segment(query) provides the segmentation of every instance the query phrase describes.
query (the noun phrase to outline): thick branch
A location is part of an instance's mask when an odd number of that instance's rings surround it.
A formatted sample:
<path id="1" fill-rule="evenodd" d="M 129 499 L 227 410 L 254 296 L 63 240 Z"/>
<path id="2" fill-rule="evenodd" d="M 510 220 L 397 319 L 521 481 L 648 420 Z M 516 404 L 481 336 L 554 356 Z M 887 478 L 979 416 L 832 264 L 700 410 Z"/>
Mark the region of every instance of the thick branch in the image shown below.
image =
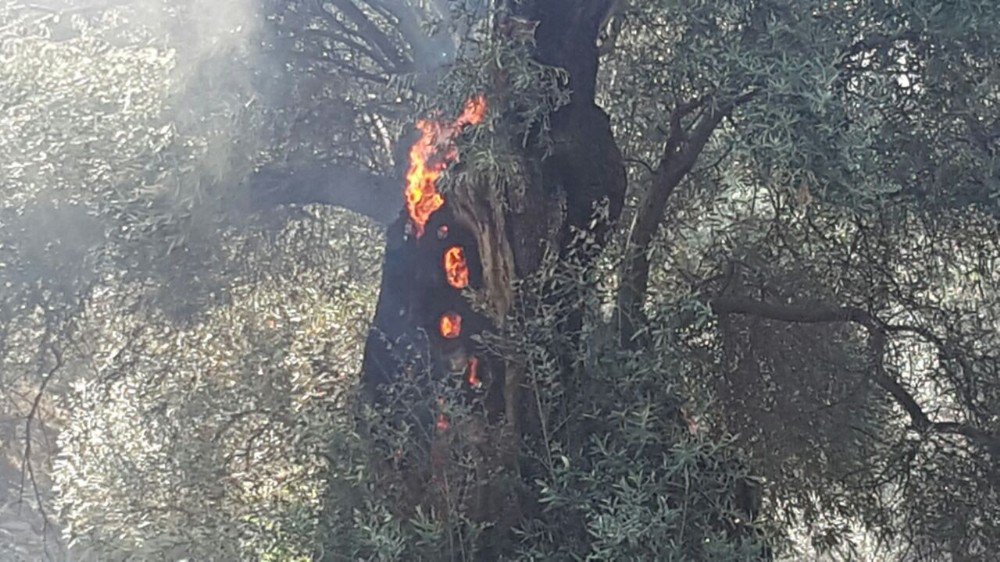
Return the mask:
<path id="1" fill-rule="evenodd" d="M 396 218 L 401 208 L 401 185 L 389 178 L 361 170 L 333 166 L 316 165 L 307 167 L 300 166 L 289 168 L 265 168 L 253 176 L 248 184 L 250 211 L 263 210 L 285 204 L 321 204 L 339 206 L 366 216 L 382 224 L 388 224 Z"/>
<path id="2" fill-rule="evenodd" d="M 635 218 L 628 237 L 627 254 L 622 270 L 618 307 L 623 342 L 631 342 L 643 320 L 642 307 L 648 286 L 649 262 L 649 247 L 662 221 L 668 200 L 678 186 L 691 170 L 715 130 L 724 118 L 738 105 L 750 99 L 752 93 L 747 93 L 721 104 L 709 107 L 697 120 L 690 131 L 686 131 L 682 125 L 682 119 L 705 104 L 702 100 L 681 104 L 675 108 L 670 117 L 670 134 L 665 144 L 663 153 L 653 175 L 651 184 L 638 205 Z"/>

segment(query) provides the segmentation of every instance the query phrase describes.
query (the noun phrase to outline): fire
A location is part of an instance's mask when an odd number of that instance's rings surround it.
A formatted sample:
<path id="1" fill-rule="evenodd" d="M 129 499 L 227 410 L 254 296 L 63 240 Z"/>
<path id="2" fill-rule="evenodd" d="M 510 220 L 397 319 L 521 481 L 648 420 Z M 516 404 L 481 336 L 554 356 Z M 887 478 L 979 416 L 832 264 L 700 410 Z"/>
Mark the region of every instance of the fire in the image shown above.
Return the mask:
<path id="1" fill-rule="evenodd" d="M 437 181 L 450 163 L 459 157 L 453 140 L 463 128 L 480 123 L 485 117 L 487 106 L 485 96 L 477 95 L 468 100 L 461 114 L 452 124 L 435 120 L 419 120 L 415 126 L 421 131 L 421 138 L 411 147 L 409 155 L 410 165 L 406 175 L 407 184 L 404 193 L 408 213 L 418 239 L 422 236 L 429 217 L 444 204 L 444 198 L 437 190 Z"/>
<path id="2" fill-rule="evenodd" d="M 448 418 L 443 411 L 438 414 L 435 425 L 437 430 L 442 432 L 447 430 L 450 426 L 450 423 Z M 438 397 L 437 400 L 438 407 L 441 411 L 445 408 L 445 401 L 443 397 Z"/>
<path id="3" fill-rule="evenodd" d="M 460 315 L 452 312 L 448 312 L 441 316 L 440 321 L 440 332 L 442 336 L 447 339 L 453 339 L 458 337 L 461 333 L 461 325 L 462 319 Z"/>
<path id="4" fill-rule="evenodd" d="M 462 289 L 468 286 L 469 282 L 469 271 L 462 247 L 455 246 L 448 249 L 444 255 L 444 268 L 449 285 L 457 289 Z"/>
<path id="5" fill-rule="evenodd" d="M 482 383 L 478 375 L 479 360 L 475 356 L 469 359 L 467 379 L 468 384 L 474 388 L 480 387 Z"/>
<path id="6" fill-rule="evenodd" d="M 455 122 L 455 126 L 460 128 L 471 125 L 476 125 L 482 122 L 485 117 L 487 109 L 487 104 L 485 96 L 481 95 L 477 95 L 467 100 L 462 113 Z"/>

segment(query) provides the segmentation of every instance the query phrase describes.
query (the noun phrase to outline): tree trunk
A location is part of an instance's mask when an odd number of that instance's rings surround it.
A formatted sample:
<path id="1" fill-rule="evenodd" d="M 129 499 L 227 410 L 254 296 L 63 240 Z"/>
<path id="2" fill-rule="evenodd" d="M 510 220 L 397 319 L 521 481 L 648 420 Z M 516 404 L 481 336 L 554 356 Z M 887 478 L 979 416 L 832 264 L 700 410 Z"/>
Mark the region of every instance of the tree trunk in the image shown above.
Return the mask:
<path id="1" fill-rule="evenodd" d="M 553 151 L 543 159 L 540 148 L 528 146 L 521 157 L 526 174 L 517 194 L 507 193 L 505 202 L 486 199 L 498 190 L 477 189 L 473 186 L 458 186 L 429 220 L 423 236 L 416 237 L 405 212 L 388 229 L 382 282 L 373 328 L 366 345 L 361 379 L 370 399 L 377 402 L 388 388 L 414 369 L 425 369 L 432 380 L 469 374 L 469 361 L 476 360 L 489 422 L 502 437 L 488 445 L 496 450 L 487 453 L 516 475 L 520 435 L 529 429 L 522 425 L 523 396 L 522 369 L 499 358 L 486 356 L 474 343 L 474 335 L 497 328 L 510 308 L 514 281 L 534 273 L 540 265 L 546 245 L 562 250 L 569 241 L 569 227 L 588 228 L 597 205 L 607 205 L 610 221 L 597 227 L 600 241 L 621 212 L 627 180 L 621 154 L 613 138 L 608 116 L 594 102 L 598 57 L 597 36 L 612 2 L 605 0 L 542 0 L 520 4 L 513 16 L 538 22 L 535 53 L 540 62 L 568 70 L 571 101 L 551 117 Z M 469 287 L 484 297 L 487 315 L 474 311 L 461 292 L 448 284 L 442 264 L 446 251 L 460 245 L 469 265 Z M 442 336 L 441 319 L 447 314 L 459 314 L 463 326 L 458 337 Z M 503 529 L 513 523 L 495 521 L 508 516 L 493 512 L 480 515 Z M 436 416 L 429 412 L 421 418 L 430 425 Z"/>
<path id="2" fill-rule="evenodd" d="M 572 101 L 552 116 L 551 136 L 555 148 L 545 160 L 535 146 L 526 148 L 523 157 L 527 174 L 523 191 L 515 197 L 509 194 L 506 203 L 484 199 L 483 190 L 461 185 L 431 217 L 422 238 L 408 234 L 405 212 L 388 229 L 382 284 L 371 336 L 366 345 L 362 379 L 375 392 L 378 385 L 389 384 L 398 376 L 399 346 L 386 346 L 401 339 L 428 340 L 429 364 L 436 365 L 459 350 L 471 352 L 471 336 L 489 327 L 508 310 L 512 281 L 534 273 L 540 263 L 546 241 L 560 247 L 568 243 L 568 227 L 588 228 L 596 206 L 607 203 L 611 222 L 620 215 L 627 181 L 622 158 L 612 134 L 607 114 L 594 103 L 598 58 L 597 39 L 599 27 L 612 3 L 607 0 L 553 0 L 522 4 L 516 16 L 539 21 L 536 34 L 538 61 L 568 70 Z M 470 268 L 470 287 L 485 291 L 493 320 L 473 312 L 461 294 L 447 285 L 441 265 L 443 252 L 457 244 L 465 248 Z M 439 336 L 439 318 L 448 311 L 455 311 L 472 322 L 459 338 L 450 339 Z M 552 228 L 552 217 L 559 217 L 565 200 L 565 219 L 560 228 Z M 610 222 L 597 227 L 606 233 Z"/>

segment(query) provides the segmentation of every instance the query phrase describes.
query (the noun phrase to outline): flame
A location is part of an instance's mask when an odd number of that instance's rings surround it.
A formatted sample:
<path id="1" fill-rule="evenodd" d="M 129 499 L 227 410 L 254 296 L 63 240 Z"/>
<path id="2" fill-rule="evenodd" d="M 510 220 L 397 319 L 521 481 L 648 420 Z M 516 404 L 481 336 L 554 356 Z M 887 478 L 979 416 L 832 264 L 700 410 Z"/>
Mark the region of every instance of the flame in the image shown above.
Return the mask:
<path id="1" fill-rule="evenodd" d="M 442 432 L 447 430 L 450 426 L 449 418 L 443 412 L 439 412 L 435 425 L 437 430 Z M 438 397 L 437 400 L 438 408 L 442 410 L 445 408 L 445 401 L 443 397 Z"/>
<path id="2" fill-rule="evenodd" d="M 420 139 L 411 147 L 409 155 L 410 165 L 406 175 L 407 184 L 404 193 L 408 213 L 417 237 L 422 237 L 428 218 L 444 204 L 444 198 L 437 190 L 437 181 L 450 163 L 457 159 L 458 153 L 453 140 L 463 128 L 480 123 L 484 119 L 487 108 L 485 96 L 477 95 L 467 101 L 461 114 L 452 124 L 435 120 L 419 120 L 415 125 L 421 133 Z"/>
<path id="3" fill-rule="evenodd" d="M 444 268 L 449 285 L 457 289 L 462 289 L 468 286 L 469 282 L 469 271 L 462 247 L 455 246 L 448 249 L 444 255 Z"/>
<path id="4" fill-rule="evenodd" d="M 471 357 L 469 360 L 467 376 L 466 381 L 467 379 L 468 384 L 474 388 L 480 387 L 482 383 L 478 375 L 479 360 L 475 357 Z"/>
<path id="5" fill-rule="evenodd" d="M 448 312 L 441 316 L 440 321 L 440 332 L 442 336 L 447 339 L 453 339 L 458 337 L 461 333 L 461 325 L 462 319 L 460 315 L 452 312 Z"/>
<path id="6" fill-rule="evenodd" d="M 487 109 L 486 97 L 480 94 L 472 97 L 466 101 L 463 111 L 456 121 L 454 126 L 459 128 L 471 125 L 476 125 L 482 122 L 485 117 Z"/>

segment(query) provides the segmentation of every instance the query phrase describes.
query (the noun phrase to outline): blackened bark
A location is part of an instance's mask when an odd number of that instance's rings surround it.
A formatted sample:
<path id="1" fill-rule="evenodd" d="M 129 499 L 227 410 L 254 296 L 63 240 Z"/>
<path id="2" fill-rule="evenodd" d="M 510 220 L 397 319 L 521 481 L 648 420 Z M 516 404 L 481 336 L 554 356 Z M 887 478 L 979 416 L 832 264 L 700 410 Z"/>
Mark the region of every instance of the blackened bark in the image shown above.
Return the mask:
<path id="1" fill-rule="evenodd" d="M 377 398 L 379 386 L 392 383 L 400 377 L 427 370 L 435 373 L 463 371 L 471 352 L 470 336 L 480 333 L 490 325 L 486 317 L 473 310 L 469 302 L 447 283 L 442 260 L 447 249 L 455 246 L 462 247 L 469 266 L 470 287 L 476 289 L 482 286 L 483 271 L 474 235 L 456 223 L 447 205 L 430 217 L 424 237 L 418 238 L 407 228 L 407 218 L 403 212 L 388 230 L 380 291 L 372 329 L 366 343 L 362 369 L 362 382 L 372 398 Z M 457 313 L 462 319 L 461 338 L 445 338 L 440 332 L 440 318 L 447 313 Z"/>
<path id="2" fill-rule="evenodd" d="M 582 106 L 592 104 L 596 94 L 596 77 L 599 64 L 597 42 L 601 26 L 616 0 L 537 0 L 523 4 L 518 15 L 530 20 L 539 22 L 536 34 L 537 56 L 540 62 L 565 69 L 569 74 L 569 85 L 573 92 L 574 102 Z"/>
<path id="3" fill-rule="evenodd" d="M 475 239 L 475 243 L 463 242 L 471 265 L 480 272 L 472 282 L 472 288 L 493 287 L 496 300 L 504 298 L 494 285 L 528 275 L 538 267 L 545 243 L 567 243 L 567 227 L 588 228 L 596 205 L 607 203 L 611 220 L 618 218 L 624 201 L 626 178 L 622 157 L 613 137 L 608 116 L 594 102 L 598 64 L 597 42 L 600 26 L 613 2 L 606 0 L 543 0 L 521 4 L 515 16 L 538 21 L 536 36 L 538 61 L 568 70 L 572 101 L 551 117 L 553 149 L 546 159 L 538 147 L 529 147 L 523 157 L 529 172 L 521 202 L 499 216 L 493 201 L 474 201 L 475 195 L 447 203 L 431 220 L 449 227 L 451 235 Z M 362 379 L 369 388 L 391 382 L 400 369 L 399 353 L 405 344 L 392 346 L 398 339 L 427 342 L 432 357 L 422 359 L 436 365 L 459 344 L 470 347 L 465 335 L 457 341 L 445 341 L 437 335 L 436 323 L 442 310 L 461 310 L 474 321 L 469 336 L 490 325 L 485 318 L 472 312 L 458 294 L 436 290 L 443 285 L 440 257 L 449 241 L 438 243 L 433 240 L 435 224 L 428 224 L 428 234 L 419 242 L 405 235 L 405 219 L 389 228 L 382 283 L 372 334 L 367 341 Z M 545 240 L 563 199 L 567 214 L 561 240 Z M 505 269 L 504 264 L 488 268 L 484 262 L 495 263 L 504 252 L 512 254 L 513 265 Z M 609 224 L 599 225 L 600 234 L 609 230 Z M 497 306 L 495 312 L 502 316 L 504 306 Z"/>
<path id="4" fill-rule="evenodd" d="M 553 153 L 542 163 L 543 183 L 548 190 L 558 190 L 565 194 L 569 225 L 584 228 L 590 222 L 596 204 L 607 202 L 611 222 L 621 214 L 627 182 L 622 156 L 613 136 L 608 115 L 595 104 L 597 72 L 599 65 L 599 52 L 597 43 L 601 25 L 614 4 L 612 0 L 540 0 L 525 8 L 527 17 L 540 22 L 536 33 L 537 55 L 539 62 L 568 70 L 571 102 L 552 116 Z M 606 224 L 601 227 L 605 232 L 610 225 Z"/>
<path id="5" fill-rule="evenodd" d="M 532 430 L 522 424 L 527 400 L 523 387 L 523 368 L 498 358 L 484 357 L 471 337 L 500 323 L 510 304 L 513 281 L 537 271 L 546 245 L 561 247 L 569 242 L 569 227 L 589 229 L 596 205 L 606 204 L 610 221 L 597 227 L 599 244 L 621 211 L 626 187 L 625 168 L 606 114 L 594 101 L 598 61 L 597 41 L 600 25 L 613 2 L 606 0 L 540 0 L 521 3 L 514 16 L 539 21 L 536 33 L 538 61 L 568 70 L 572 101 L 551 117 L 552 152 L 545 158 L 541 147 L 528 147 L 521 158 L 524 170 L 523 187 L 516 196 L 508 192 L 502 206 L 494 199 L 496 190 L 459 186 L 446 197 L 445 206 L 433 214 L 420 240 L 407 231 L 405 213 L 389 229 L 379 300 L 363 363 L 362 382 L 373 401 L 379 401 L 380 390 L 411 371 L 429 368 L 433 377 L 454 376 L 453 365 L 474 355 L 480 358 L 489 421 L 502 427 L 493 452 L 483 452 L 484 459 L 493 459 L 516 478 L 521 433 Z M 474 312 L 461 294 L 447 286 L 441 266 L 443 252 L 454 243 L 463 246 L 471 269 L 470 287 L 486 296 L 491 318 Z M 516 498 L 503 505 L 483 501 L 487 511 L 469 516 L 493 521 L 493 533 L 503 537 L 521 515 L 520 503 Z M 437 330 L 439 317 L 448 310 L 463 315 L 462 337 L 443 339 Z M 565 206 L 566 217 L 562 225 L 556 221 Z"/>
<path id="6" fill-rule="evenodd" d="M 597 75 L 599 64 L 598 39 L 602 24 L 615 2 L 611 0 L 539 0 L 521 3 L 515 16 L 538 22 L 536 30 L 536 57 L 540 63 L 567 70 L 571 101 L 551 116 L 551 152 L 544 158 L 539 147 L 530 147 L 525 157 L 532 174 L 524 196 L 528 204 L 511 205 L 512 211 L 507 219 L 508 237 L 514 255 L 517 277 L 524 277 L 534 273 L 539 265 L 546 245 L 565 251 L 572 240 L 570 229 L 574 228 L 592 232 L 595 244 L 591 246 L 589 255 L 576 255 L 585 259 L 596 257 L 623 207 L 627 181 L 623 159 L 613 135 L 608 115 L 595 102 Z M 522 407 L 532 399 L 523 388 L 522 373 L 517 365 L 507 365 L 506 416 L 516 434 L 535 432 L 539 421 L 530 416 L 531 409 Z M 593 224 L 594 214 L 599 205 L 607 205 L 607 220 Z M 581 316 L 567 319 L 566 328 L 570 332 L 579 327 Z M 554 218 L 565 219 L 553 230 Z M 559 217 L 564 203 L 565 217 Z"/>

